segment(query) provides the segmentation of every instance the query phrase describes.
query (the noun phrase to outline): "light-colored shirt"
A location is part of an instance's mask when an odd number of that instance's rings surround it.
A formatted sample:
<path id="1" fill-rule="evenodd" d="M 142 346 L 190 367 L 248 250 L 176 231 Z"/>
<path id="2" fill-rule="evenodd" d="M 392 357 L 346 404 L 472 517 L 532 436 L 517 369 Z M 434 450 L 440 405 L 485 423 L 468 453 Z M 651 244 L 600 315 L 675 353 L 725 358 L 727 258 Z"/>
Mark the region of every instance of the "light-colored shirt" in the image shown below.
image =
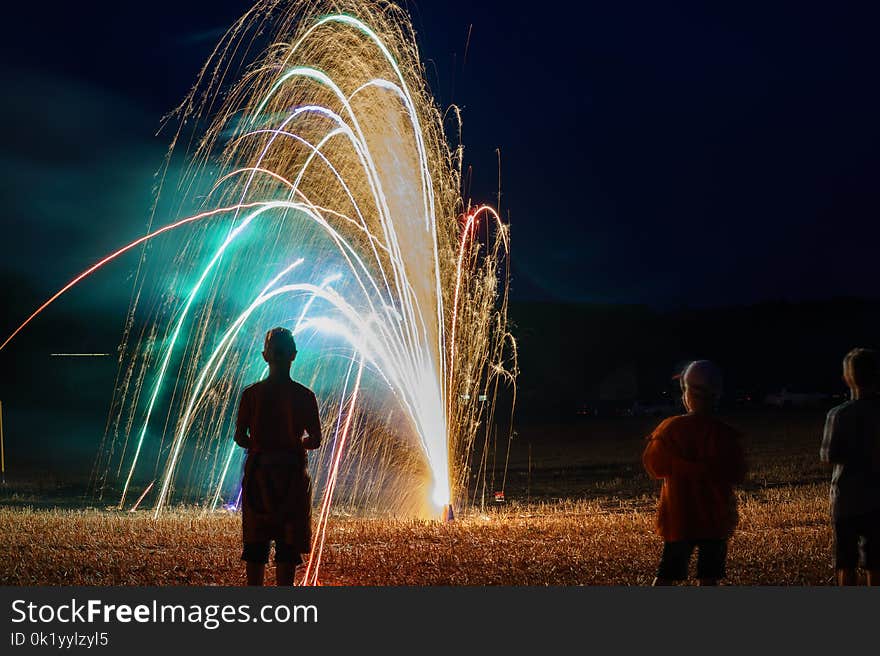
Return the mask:
<path id="1" fill-rule="evenodd" d="M 820 460 L 834 465 L 830 491 L 831 513 L 833 518 L 856 516 L 880 509 L 880 397 L 874 397 L 852 400 L 837 406 L 828 412 L 820 451 Z"/>

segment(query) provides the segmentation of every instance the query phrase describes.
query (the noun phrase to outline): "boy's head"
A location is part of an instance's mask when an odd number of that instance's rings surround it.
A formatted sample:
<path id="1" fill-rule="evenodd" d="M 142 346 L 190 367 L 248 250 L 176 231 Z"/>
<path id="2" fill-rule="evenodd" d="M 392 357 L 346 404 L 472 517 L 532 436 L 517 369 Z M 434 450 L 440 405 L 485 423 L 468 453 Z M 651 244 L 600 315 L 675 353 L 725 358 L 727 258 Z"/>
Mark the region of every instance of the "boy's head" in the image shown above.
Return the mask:
<path id="1" fill-rule="evenodd" d="M 846 355 L 843 362 L 843 379 L 851 390 L 876 390 L 880 385 L 880 359 L 878 359 L 878 352 L 872 349 L 855 348 Z"/>
<path id="2" fill-rule="evenodd" d="M 296 345 L 291 331 L 282 327 L 277 327 L 267 331 L 264 343 L 264 348 L 262 354 L 265 361 L 269 364 L 289 364 L 295 359 L 297 352 Z"/>
<path id="3" fill-rule="evenodd" d="M 690 363 L 681 374 L 680 381 L 685 406 L 689 412 L 700 412 L 712 410 L 720 399 L 722 391 L 722 376 L 719 368 L 709 360 L 698 360 Z"/>

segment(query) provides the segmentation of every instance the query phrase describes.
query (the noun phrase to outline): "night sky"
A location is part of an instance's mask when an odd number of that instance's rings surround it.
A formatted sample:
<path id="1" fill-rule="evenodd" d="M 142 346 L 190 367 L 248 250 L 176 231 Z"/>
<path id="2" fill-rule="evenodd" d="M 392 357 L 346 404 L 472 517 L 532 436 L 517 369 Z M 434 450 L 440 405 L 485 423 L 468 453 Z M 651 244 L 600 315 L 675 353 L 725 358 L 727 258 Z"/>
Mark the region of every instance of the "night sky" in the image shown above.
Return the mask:
<path id="1" fill-rule="evenodd" d="M 440 105 L 463 105 L 466 158 L 474 168 L 470 192 L 475 201 L 495 202 L 497 147 L 502 153 L 502 210 L 512 223 L 515 299 L 648 304 L 660 308 L 825 298 L 843 295 L 876 296 L 874 272 L 880 202 L 880 88 L 875 77 L 880 48 L 875 33 L 879 13 L 841 3 L 679 3 L 631 2 L 571 4 L 569 13 L 546 13 L 529 2 L 409 2 L 431 86 Z M 170 135 L 154 136 L 162 117 L 182 98 L 221 32 L 250 5 L 247 1 L 194 2 L 158 0 L 148 3 L 19 3 L 5 16 L 2 181 L 5 237 L 0 244 L 0 273 L 35 303 L 109 249 L 143 233 L 147 219 L 154 173 L 159 169 Z M 134 263 L 134 256 L 68 302 L 114 306 L 131 291 L 118 283 Z M 15 325 L 23 312 L 4 312 L 3 330 Z"/>

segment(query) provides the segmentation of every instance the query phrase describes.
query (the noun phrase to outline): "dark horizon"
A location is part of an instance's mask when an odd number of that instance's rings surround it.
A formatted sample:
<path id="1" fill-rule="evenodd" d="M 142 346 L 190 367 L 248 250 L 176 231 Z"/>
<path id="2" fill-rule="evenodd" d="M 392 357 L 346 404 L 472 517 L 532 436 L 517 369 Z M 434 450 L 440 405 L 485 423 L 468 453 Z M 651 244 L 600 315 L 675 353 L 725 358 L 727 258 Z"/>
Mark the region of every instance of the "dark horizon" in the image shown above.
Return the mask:
<path id="1" fill-rule="evenodd" d="M 511 327 L 519 343 L 520 367 L 515 425 L 522 426 L 580 422 L 579 410 L 605 402 L 622 407 L 634 399 L 649 402 L 675 399 L 675 369 L 690 360 L 708 358 L 719 363 L 725 375 L 724 411 L 739 411 L 743 395 L 755 396 L 748 406 L 760 406 L 763 395 L 786 387 L 798 391 L 842 395 L 846 390 L 841 378 L 841 359 L 853 346 L 880 347 L 880 300 L 851 298 L 826 301 L 790 303 L 782 301 L 704 309 L 653 309 L 644 305 L 611 305 L 541 301 L 513 301 L 510 310 Z M 60 312 L 53 318 L 37 322 L 0 356 L 0 366 L 8 374 L 0 379 L 9 462 L 64 468 L 75 461 L 87 469 L 93 461 L 104 429 L 117 370 L 116 351 L 124 312 L 115 317 L 101 314 L 85 325 L 81 315 Z M 606 387 L 622 374 L 630 377 L 631 398 L 610 399 Z M 109 358 L 52 358 L 50 352 L 110 352 Z M 54 411 L 44 412 L 48 402 Z"/>

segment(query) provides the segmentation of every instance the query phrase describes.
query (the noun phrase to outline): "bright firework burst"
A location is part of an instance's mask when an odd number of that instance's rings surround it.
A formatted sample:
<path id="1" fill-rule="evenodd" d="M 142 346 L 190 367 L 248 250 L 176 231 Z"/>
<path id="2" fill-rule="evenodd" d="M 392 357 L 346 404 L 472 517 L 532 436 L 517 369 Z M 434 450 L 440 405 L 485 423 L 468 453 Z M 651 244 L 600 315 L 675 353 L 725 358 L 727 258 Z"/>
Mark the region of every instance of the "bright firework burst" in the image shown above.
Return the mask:
<path id="1" fill-rule="evenodd" d="M 223 37 L 175 117 L 180 122 L 167 160 L 186 140 L 189 168 L 176 190 L 159 189 L 190 215 L 130 243 L 83 272 L 40 307 L 7 341 L 66 290 L 121 254 L 144 244 L 122 342 L 118 384 L 94 476 L 102 491 L 118 483 L 120 507 L 150 480 L 156 515 L 173 499 L 216 508 L 237 498 L 242 454 L 231 439 L 240 390 L 265 374 L 259 354 L 263 331 L 274 324 L 291 327 L 301 348 L 293 374 L 318 393 L 327 440 L 311 466 L 319 512 L 310 576 L 315 580 L 331 505 L 437 517 L 445 504 L 468 505 L 475 444 L 487 446 L 500 384 L 514 386 L 516 347 L 507 329 L 508 231 L 493 207 L 464 204 L 460 192 L 462 148 L 449 149 L 441 116 L 426 86 L 412 28 L 406 13 L 388 2 L 262 1 L 247 13 Z M 267 33 L 272 43 L 257 56 L 251 56 Z"/>

